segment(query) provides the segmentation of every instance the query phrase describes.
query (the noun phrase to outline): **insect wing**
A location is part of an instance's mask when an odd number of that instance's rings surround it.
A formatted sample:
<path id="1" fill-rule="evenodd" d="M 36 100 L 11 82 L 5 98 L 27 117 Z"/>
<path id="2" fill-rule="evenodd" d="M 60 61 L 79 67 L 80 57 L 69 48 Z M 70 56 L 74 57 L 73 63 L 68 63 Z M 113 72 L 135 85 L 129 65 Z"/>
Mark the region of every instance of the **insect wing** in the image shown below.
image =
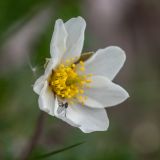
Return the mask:
<path id="1" fill-rule="evenodd" d="M 65 107 L 63 106 L 59 106 L 57 110 L 58 115 L 59 114 L 62 113 L 65 109 Z"/>

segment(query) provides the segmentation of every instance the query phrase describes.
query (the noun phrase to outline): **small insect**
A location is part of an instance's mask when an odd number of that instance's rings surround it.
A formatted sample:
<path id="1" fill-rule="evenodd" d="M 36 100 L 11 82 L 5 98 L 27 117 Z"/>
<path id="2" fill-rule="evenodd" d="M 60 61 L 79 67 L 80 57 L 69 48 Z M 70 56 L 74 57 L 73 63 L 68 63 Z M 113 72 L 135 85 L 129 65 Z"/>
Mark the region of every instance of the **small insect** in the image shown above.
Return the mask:
<path id="1" fill-rule="evenodd" d="M 68 107 L 68 103 L 67 102 L 63 103 L 62 101 L 58 101 L 59 106 L 57 112 L 58 114 L 62 114 L 60 113 L 64 112 L 66 118 L 66 110 Z"/>

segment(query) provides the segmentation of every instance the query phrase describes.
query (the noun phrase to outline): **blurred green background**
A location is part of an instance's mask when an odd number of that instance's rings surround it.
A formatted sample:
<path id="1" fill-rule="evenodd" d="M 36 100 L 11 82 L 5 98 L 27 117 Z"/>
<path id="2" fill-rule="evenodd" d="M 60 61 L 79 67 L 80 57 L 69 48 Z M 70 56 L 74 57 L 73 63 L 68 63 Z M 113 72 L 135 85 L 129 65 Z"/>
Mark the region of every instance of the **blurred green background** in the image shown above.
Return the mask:
<path id="1" fill-rule="evenodd" d="M 127 59 L 126 64 L 114 81 L 123 86 L 130 93 L 130 98 L 125 102 L 117 107 L 107 108 L 108 115 L 110 120 L 110 126 L 108 132 L 97 132 L 89 134 L 84 134 L 79 129 L 74 128 L 59 120 L 44 113 L 42 117 L 39 131 L 37 141 L 32 154 L 37 155 L 41 154 L 83 141 L 86 142 L 78 147 L 53 156 L 47 159 L 66 160 L 160 160 L 160 154 L 160 66 L 160 1 L 156 0 L 78 0 L 14 0 L 0 0 L 0 99 L 0 159 L 3 160 L 23 159 L 23 155 L 27 152 L 27 146 L 34 134 L 38 117 L 41 113 L 38 107 L 37 97 L 31 88 L 35 80 L 43 70 L 43 65 L 45 62 L 45 58 L 50 56 L 49 51 L 50 40 L 52 35 L 55 20 L 60 17 L 65 21 L 76 16 L 83 16 L 87 23 L 87 28 L 85 34 L 85 38 L 84 51 L 93 51 L 111 45 L 118 45 L 126 51 Z"/>

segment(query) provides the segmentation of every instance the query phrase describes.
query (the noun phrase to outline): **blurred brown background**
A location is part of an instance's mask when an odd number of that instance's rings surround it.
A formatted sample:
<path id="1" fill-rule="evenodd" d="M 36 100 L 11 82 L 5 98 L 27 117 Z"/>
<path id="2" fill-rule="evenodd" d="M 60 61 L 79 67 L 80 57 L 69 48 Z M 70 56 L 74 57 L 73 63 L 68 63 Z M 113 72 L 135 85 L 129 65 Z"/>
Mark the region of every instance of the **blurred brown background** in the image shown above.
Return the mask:
<path id="1" fill-rule="evenodd" d="M 87 28 L 85 34 L 85 40 L 84 51 L 95 51 L 100 48 L 103 48 L 110 45 L 118 45 L 126 51 L 127 59 L 124 67 L 114 81 L 123 86 L 129 92 L 130 98 L 121 105 L 107 109 L 110 120 L 110 126 L 108 132 L 97 132 L 89 134 L 85 134 L 78 130 L 57 119 L 46 114 L 44 114 L 41 124 L 40 130 L 33 153 L 36 155 L 67 146 L 78 142 L 85 141 L 86 143 L 78 147 L 56 155 L 47 159 L 52 159 L 61 160 L 66 159 L 73 160 L 109 160 L 160 160 L 160 92 L 159 94 L 160 87 L 160 1 L 156 0 L 79 0 L 76 1 L 72 0 L 26 0 L 22 1 L 18 0 L 14 1 L 10 0 L 0 0 L 0 84 L 0 159 L 8 159 L 6 160 L 19 159 L 23 153 L 28 152 L 27 146 L 33 136 L 36 127 L 37 119 L 40 113 L 37 102 L 37 97 L 32 90 L 32 85 L 43 70 L 43 66 L 46 57 L 49 57 L 49 45 L 54 26 L 54 23 L 57 18 L 61 18 L 65 21 L 76 16 L 83 16 L 87 23 Z"/>

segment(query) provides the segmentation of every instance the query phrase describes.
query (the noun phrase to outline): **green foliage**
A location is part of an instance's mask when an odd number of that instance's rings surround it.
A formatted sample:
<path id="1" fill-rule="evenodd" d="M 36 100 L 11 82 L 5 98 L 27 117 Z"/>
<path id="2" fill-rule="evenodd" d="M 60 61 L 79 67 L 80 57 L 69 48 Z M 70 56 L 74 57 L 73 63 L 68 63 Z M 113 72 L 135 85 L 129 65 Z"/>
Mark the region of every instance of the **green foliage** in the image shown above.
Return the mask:
<path id="1" fill-rule="evenodd" d="M 32 12 L 35 6 L 40 5 L 45 2 L 46 3 L 49 1 L 47 0 L 23 0 L 25 1 L 17 0 L 14 1 L 10 0 L 1 0 L 0 3 L 0 12 L 1 10 L 0 19 L 0 23 L 1 21 L 0 28 L 0 35 L 2 35 L 14 24 L 20 19 L 22 19 L 26 16 L 32 13 L 29 12 Z"/>

